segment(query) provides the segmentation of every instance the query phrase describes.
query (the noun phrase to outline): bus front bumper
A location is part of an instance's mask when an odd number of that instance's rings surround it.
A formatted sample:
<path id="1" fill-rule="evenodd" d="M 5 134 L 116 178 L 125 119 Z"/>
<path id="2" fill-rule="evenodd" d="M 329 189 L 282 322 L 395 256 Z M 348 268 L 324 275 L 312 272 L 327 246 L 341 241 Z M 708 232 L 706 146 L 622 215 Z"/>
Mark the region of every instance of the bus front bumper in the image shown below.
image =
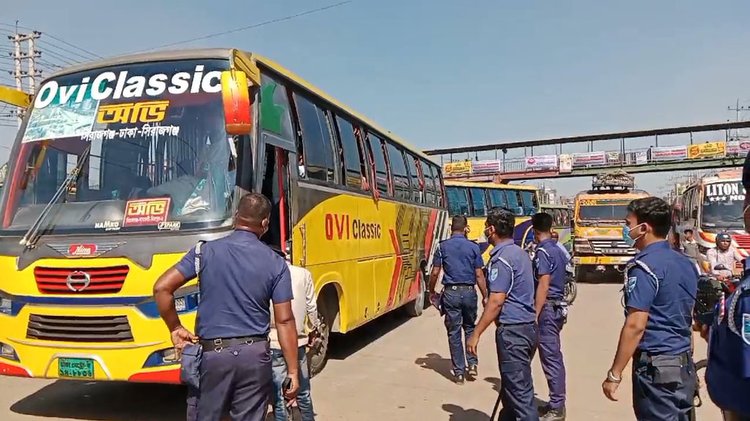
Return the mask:
<path id="1" fill-rule="evenodd" d="M 623 266 L 627 264 L 634 256 L 577 256 L 573 258 L 574 264 L 583 266 L 586 265 L 609 266 Z"/>
<path id="2" fill-rule="evenodd" d="M 180 383 L 179 362 L 175 360 L 172 344 L 166 328 L 157 314 L 146 315 L 135 306 L 105 307 L 50 307 L 25 304 L 16 315 L 0 314 L 0 375 L 39 378 L 97 381 L 123 381 L 157 383 Z M 88 328 L 87 333 L 101 331 L 101 340 L 85 340 L 75 337 L 76 328 Z M 194 326 L 195 312 L 181 315 L 182 322 L 188 326 Z M 123 335 L 116 341 L 112 339 L 118 335 Z M 113 325 L 118 329 L 115 336 Z"/>

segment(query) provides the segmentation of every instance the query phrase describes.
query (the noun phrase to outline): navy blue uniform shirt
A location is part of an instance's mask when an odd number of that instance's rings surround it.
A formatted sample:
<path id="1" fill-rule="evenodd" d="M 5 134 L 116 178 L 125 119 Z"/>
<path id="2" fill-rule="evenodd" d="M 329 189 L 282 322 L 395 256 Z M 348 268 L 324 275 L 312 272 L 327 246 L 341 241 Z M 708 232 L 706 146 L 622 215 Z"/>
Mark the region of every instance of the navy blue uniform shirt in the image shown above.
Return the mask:
<path id="1" fill-rule="evenodd" d="M 481 269 L 484 265 L 481 254 L 479 245 L 474 242 L 469 240 L 462 234 L 453 234 L 450 238 L 442 241 L 439 244 L 433 258 L 433 266 L 443 268 L 444 276 L 442 282 L 443 285 L 467 284 L 476 284 L 476 269 Z"/>
<path id="2" fill-rule="evenodd" d="M 740 413 L 746 416 L 750 416 L 750 400 L 747 395 L 750 391 L 750 276 L 746 275 L 737 290 L 725 300 L 725 305 L 719 305 L 714 313 L 714 322 L 710 330 L 708 353 L 708 362 L 706 374 L 706 381 L 710 397 L 721 409 Z M 745 263 L 745 274 L 750 268 L 750 263 L 746 258 Z"/>
<path id="3" fill-rule="evenodd" d="M 640 252 L 628 263 L 625 284 L 625 302 L 627 307 L 649 312 L 648 322 L 638 350 L 655 354 L 677 355 L 690 350 L 691 339 L 692 311 L 694 306 L 697 289 L 698 274 L 695 267 L 685 255 L 671 249 L 666 240 L 650 244 Z"/>
<path id="4" fill-rule="evenodd" d="M 502 324 L 515 324 L 532 322 L 536 320 L 536 314 L 534 304 L 534 276 L 531 261 L 527 253 L 510 239 L 496 245 L 490 253 L 490 261 L 488 265 L 487 279 L 489 293 L 498 292 L 506 293 L 507 297 L 497 320 Z"/>
<path id="5" fill-rule="evenodd" d="M 535 282 L 535 288 L 538 287 L 538 277 L 549 274 L 551 278 L 547 298 L 557 300 L 563 299 L 566 274 L 566 267 L 568 260 L 563 253 L 556 240 L 552 239 L 546 239 L 538 244 L 534 258 Z"/>
<path id="6" fill-rule="evenodd" d="M 262 242 L 251 232 L 237 230 L 228 236 L 202 245 L 199 282 L 200 296 L 196 334 L 203 339 L 227 338 L 268 335 L 270 328 L 270 300 L 276 304 L 291 301 L 292 293 L 290 272 L 284 259 Z M 189 279 L 195 278 L 195 248 L 193 248 L 177 263 L 176 268 L 182 275 Z"/>

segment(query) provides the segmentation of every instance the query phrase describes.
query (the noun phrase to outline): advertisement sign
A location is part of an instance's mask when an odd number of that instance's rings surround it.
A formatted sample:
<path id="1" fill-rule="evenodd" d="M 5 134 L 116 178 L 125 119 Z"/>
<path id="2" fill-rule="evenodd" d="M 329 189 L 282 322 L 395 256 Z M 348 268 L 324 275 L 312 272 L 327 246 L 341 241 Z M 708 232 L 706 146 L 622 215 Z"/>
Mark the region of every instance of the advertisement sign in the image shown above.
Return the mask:
<path id="1" fill-rule="evenodd" d="M 558 159 L 557 155 L 546 155 L 542 156 L 534 156 L 526 158 L 526 171 L 533 171 L 556 170 L 558 167 Z"/>
<path id="2" fill-rule="evenodd" d="M 443 170 L 445 175 L 450 177 L 451 176 L 472 175 L 472 161 L 464 161 L 462 162 L 456 162 L 448 163 L 444 164 Z"/>
<path id="3" fill-rule="evenodd" d="M 647 151 L 645 150 L 641 150 L 643 151 L 637 151 L 635 154 L 635 159 L 636 165 L 643 165 L 648 163 Z"/>
<path id="4" fill-rule="evenodd" d="M 687 158 L 687 146 L 675 146 L 673 147 L 651 147 L 650 151 L 651 161 L 661 161 L 682 160 Z"/>
<path id="5" fill-rule="evenodd" d="M 688 148 L 688 159 L 714 158 L 723 157 L 726 155 L 726 142 L 705 142 L 707 143 L 691 145 Z"/>
<path id="6" fill-rule="evenodd" d="M 123 225 L 124 227 L 133 226 L 156 225 L 166 221 L 170 206 L 170 198 L 160 198 L 136 200 L 131 200 L 126 203 L 125 214 Z"/>
<path id="7" fill-rule="evenodd" d="M 726 142 L 726 151 L 727 155 L 738 156 L 746 156 L 749 151 L 750 153 L 750 141 L 746 140 L 734 140 Z"/>
<path id="8" fill-rule="evenodd" d="M 598 166 L 602 166 L 606 165 L 606 152 L 600 152 L 576 153 L 572 154 L 572 167 Z"/>
<path id="9" fill-rule="evenodd" d="M 621 161 L 621 156 L 619 152 L 613 151 L 608 151 L 610 152 L 606 152 L 606 162 L 609 164 L 619 164 Z"/>
<path id="10" fill-rule="evenodd" d="M 483 160 L 481 161 L 473 161 L 471 164 L 471 170 L 472 174 L 493 174 L 501 172 L 502 165 L 500 160 Z"/>
<path id="11" fill-rule="evenodd" d="M 559 172 L 562 173 L 569 173 L 572 171 L 573 163 L 572 156 L 569 154 L 561 154 L 559 157 Z"/>

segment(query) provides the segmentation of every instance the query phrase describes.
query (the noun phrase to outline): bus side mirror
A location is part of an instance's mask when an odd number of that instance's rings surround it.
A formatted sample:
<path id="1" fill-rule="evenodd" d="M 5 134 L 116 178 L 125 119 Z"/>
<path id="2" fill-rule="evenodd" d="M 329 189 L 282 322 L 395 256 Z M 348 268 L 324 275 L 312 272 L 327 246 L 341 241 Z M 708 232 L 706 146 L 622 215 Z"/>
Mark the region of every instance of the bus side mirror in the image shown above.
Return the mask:
<path id="1" fill-rule="evenodd" d="M 239 136 L 251 134 L 252 118 L 252 114 L 248 83 L 248 78 L 244 72 L 236 70 L 221 71 L 221 87 L 226 131 L 229 136 Z"/>
<path id="2" fill-rule="evenodd" d="M 693 219 L 697 219 L 698 215 L 698 211 L 697 209 L 693 209 L 691 213 L 691 218 Z"/>

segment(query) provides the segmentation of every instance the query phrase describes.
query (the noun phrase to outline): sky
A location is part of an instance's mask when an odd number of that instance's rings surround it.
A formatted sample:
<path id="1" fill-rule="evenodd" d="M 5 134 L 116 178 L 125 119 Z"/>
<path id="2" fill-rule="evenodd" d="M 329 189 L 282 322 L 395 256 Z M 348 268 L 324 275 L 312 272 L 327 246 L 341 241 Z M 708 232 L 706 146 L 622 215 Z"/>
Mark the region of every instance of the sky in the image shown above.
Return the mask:
<path id="1" fill-rule="evenodd" d="M 267 55 L 350 106 L 422 149 L 720 122 L 737 118 L 727 107 L 739 100 L 741 105 L 750 105 L 748 82 L 750 31 L 750 2 L 650 1 L 609 2 L 593 1 L 544 2 L 409 0 L 355 0 L 327 10 L 243 31 L 178 45 L 171 48 L 235 47 Z M 20 24 L 43 32 L 40 47 L 47 62 L 81 61 L 60 48 L 81 52 L 57 41 L 61 40 L 102 56 L 136 52 L 168 44 L 288 16 L 337 3 L 337 0 L 205 1 L 184 0 L 178 3 L 137 0 L 122 2 L 64 1 L 39 0 L 4 4 L 0 24 Z M 569 196 L 590 185 L 588 178 L 543 181 Z M 671 179 L 663 174 L 637 175 L 638 187 L 664 190 Z M 0 127 L 0 161 L 6 160 L 14 134 L 13 128 Z M 660 145 L 684 144 L 684 139 L 660 139 Z M 595 148 L 619 149 L 619 145 L 604 142 Z M 0 61 L 0 70 L 8 70 L 8 61 Z M 648 147 L 651 140 L 644 140 L 637 147 Z"/>

